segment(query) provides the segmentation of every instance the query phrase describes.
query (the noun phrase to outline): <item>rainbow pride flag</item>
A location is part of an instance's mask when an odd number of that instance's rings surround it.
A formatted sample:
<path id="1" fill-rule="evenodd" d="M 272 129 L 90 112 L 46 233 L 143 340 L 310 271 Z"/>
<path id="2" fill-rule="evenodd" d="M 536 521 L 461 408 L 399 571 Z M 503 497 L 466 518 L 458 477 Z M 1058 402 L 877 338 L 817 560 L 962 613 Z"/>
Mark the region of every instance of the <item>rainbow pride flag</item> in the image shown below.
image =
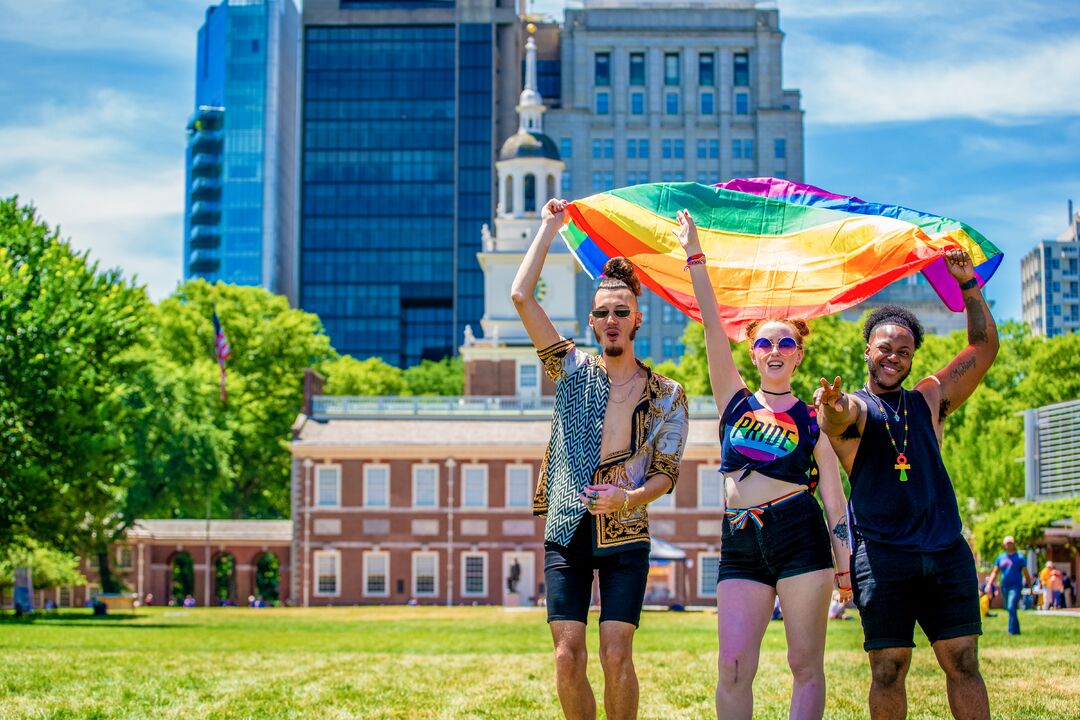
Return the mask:
<path id="1" fill-rule="evenodd" d="M 700 321 L 700 313 L 685 265 L 686 256 L 673 231 L 678 229 L 676 211 L 686 208 L 694 217 L 725 329 L 730 338 L 742 338 L 745 324 L 756 318 L 777 317 L 809 319 L 837 312 L 863 301 L 894 281 L 921 271 L 949 309 L 964 310 L 960 290 L 946 268 L 943 255 L 948 248 L 959 247 L 970 254 L 980 286 L 988 282 L 1003 258 L 1001 251 L 974 229 L 958 221 L 897 206 L 865 202 L 856 197 L 833 194 L 816 187 L 774 178 L 749 178 L 711 186 L 694 183 L 647 184 L 617 189 L 575 201 L 568 206 L 569 223 L 560 231 L 565 242 L 589 276 L 598 278 L 608 258 L 624 254 L 636 266 L 644 284 L 690 317 Z"/>

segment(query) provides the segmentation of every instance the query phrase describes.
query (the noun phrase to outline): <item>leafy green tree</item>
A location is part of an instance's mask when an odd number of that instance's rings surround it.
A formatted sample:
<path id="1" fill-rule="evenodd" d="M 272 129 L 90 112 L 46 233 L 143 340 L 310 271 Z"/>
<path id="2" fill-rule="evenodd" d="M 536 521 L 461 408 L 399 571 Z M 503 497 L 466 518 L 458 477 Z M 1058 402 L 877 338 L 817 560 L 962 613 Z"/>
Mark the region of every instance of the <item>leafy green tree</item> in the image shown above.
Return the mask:
<path id="1" fill-rule="evenodd" d="M 186 488 L 177 488 L 171 504 L 163 509 L 171 516 L 201 517 L 205 512 L 205 503 L 191 500 L 209 492 L 213 499 L 210 513 L 216 517 L 281 518 L 289 514 L 290 456 L 287 449 L 291 426 L 303 402 L 303 369 L 319 366 L 335 356 L 328 339 L 316 315 L 290 308 L 285 298 L 255 287 L 244 287 L 194 280 L 185 284 L 156 308 L 146 349 L 153 357 L 164 358 L 162 376 L 145 380 L 143 389 L 166 388 L 160 398 L 180 397 L 185 410 L 176 417 L 159 420 L 158 436 L 190 415 L 202 425 L 199 433 L 184 440 L 196 450 L 192 458 L 183 458 L 184 447 L 171 446 L 172 452 L 143 455 L 140 462 L 145 471 L 138 476 L 151 478 L 157 488 L 167 481 L 187 484 Z M 211 317 L 216 309 L 232 351 L 227 366 L 227 402 L 221 402 L 218 391 L 218 370 Z M 165 460 L 178 464 L 184 476 L 172 475 L 166 467 L 146 467 Z M 139 487 L 137 498 L 153 498 L 154 487 Z M 150 502 L 143 509 L 152 512 L 156 507 Z M 155 396 L 144 392 L 143 401 Z"/>
<path id="2" fill-rule="evenodd" d="M 1080 497 L 1061 500 L 1004 505 L 989 513 L 976 524 L 974 530 L 978 554 L 983 562 L 987 562 L 999 553 L 1001 541 L 1005 536 L 1012 535 L 1018 548 L 1031 548 L 1043 537 L 1045 529 L 1057 521 L 1064 520 L 1080 521 Z"/>
<path id="3" fill-rule="evenodd" d="M 27 537 L 17 537 L 0 551 L 0 608 L 4 598 L 14 586 L 14 573 L 17 568 L 29 568 L 32 574 L 31 579 L 35 589 L 47 589 L 64 586 L 84 585 L 88 581 L 78 570 L 79 561 L 76 555 L 58 550 Z"/>
<path id="4" fill-rule="evenodd" d="M 324 363 L 321 369 L 322 374 L 326 377 L 324 392 L 329 395 L 350 396 L 395 396 L 409 394 L 409 387 L 402 370 L 377 358 L 361 360 L 345 355 Z"/>
<path id="5" fill-rule="evenodd" d="M 136 367 L 126 352 L 141 341 L 149 302 L 144 289 L 124 280 L 116 270 L 100 271 L 85 253 L 77 253 L 37 216 L 34 209 L 11 198 L 0 201 L 0 478 L 0 547 L 10 544 L 16 535 L 69 551 L 83 546 L 90 538 L 90 528 L 98 519 L 112 517 L 123 503 L 124 486 L 116 477 L 128 454 L 123 431 L 126 416 L 118 400 L 125 380 Z"/>
<path id="6" fill-rule="evenodd" d="M 410 394 L 424 396 L 459 396 L 464 394 L 464 366 L 460 356 L 436 361 L 424 360 L 420 364 L 406 369 L 403 373 Z"/>

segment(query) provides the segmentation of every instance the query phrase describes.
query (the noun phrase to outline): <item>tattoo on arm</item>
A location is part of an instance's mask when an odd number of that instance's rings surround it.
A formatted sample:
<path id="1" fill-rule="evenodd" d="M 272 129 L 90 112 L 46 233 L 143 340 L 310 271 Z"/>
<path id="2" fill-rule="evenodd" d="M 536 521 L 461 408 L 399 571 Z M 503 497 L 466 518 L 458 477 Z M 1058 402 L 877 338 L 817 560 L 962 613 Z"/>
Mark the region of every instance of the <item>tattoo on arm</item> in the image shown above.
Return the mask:
<path id="1" fill-rule="evenodd" d="M 939 414 L 938 419 L 939 423 L 943 421 L 948 414 L 951 408 L 951 402 L 946 398 L 942 397 L 942 398 L 939 404 Z"/>
<path id="2" fill-rule="evenodd" d="M 843 547 L 850 548 L 849 531 L 846 517 L 837 523 L 832 530 L 833 534 L 840 542 Z"/>
<path id="3" fill-rule="evenodd" d="M 987 321 L 981 298 L 974 296 L 966 296 L 965 301 L 968 323 L 968 340 L 970 344 L 976 344 L 983 343 L 988 341 Z"/>
<path id="4" fill-rule="evenodd" d="M 974 357 L 972 357 L 957 364 L 957 365 L 950 373 L 953 381 L 958 381 L 971 369 L 975 366 L 976 362 Z"/>

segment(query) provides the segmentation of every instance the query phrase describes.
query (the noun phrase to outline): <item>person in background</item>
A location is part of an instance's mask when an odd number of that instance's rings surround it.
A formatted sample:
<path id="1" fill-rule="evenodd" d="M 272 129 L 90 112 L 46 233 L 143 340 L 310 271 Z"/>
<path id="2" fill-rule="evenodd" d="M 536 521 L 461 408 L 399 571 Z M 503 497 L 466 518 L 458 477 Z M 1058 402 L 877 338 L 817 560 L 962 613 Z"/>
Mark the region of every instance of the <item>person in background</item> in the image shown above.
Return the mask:
<path id="1" fill-rule="evenodd" d="M 1013 536 L 1006 536 L 1003 540 L 1004 551 L 995 558 L 994 567 L 986 583 L 986 592 L 991 595 L 994 583 L 1000 576 L 1000 582 L 1004 605 L 1008 613 L 1008 634 L 1013 635 L 1020 635 L 1020 626 L 1018 613 L 1023 587 L 1032 584 L 1025 557 L 1017 552 Z"/>

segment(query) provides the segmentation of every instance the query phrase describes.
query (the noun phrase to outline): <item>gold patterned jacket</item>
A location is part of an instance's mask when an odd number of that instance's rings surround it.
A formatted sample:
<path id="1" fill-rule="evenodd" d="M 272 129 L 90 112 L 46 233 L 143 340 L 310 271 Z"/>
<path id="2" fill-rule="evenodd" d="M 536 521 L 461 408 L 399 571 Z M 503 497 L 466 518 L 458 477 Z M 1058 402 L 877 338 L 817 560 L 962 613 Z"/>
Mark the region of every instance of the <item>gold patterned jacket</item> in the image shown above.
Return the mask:
<path id="1" fill-rule="evenodd" d="M 607 483 L 629 490 L 641 487 L 649 477 L 662 473 L 670 479 L 672 491 L 678 481 L 680 464 L 688 432 L 688 409 L 684 391 L 679 384 L 639 363 L 647 374 L 647 381 L 633 413 L 630 448 L 623 453 L 601 460 L 600 455 L 604 419 L 610 386 L 602 356 L 587 354 L 578 349 L 572 340 L 563 340 L 538 352 L 547 374 L 557 385 L 551 437 L 540 471 L 534 498 L 534 515 L 546 516 L 545 540 L 567 546 L 583 517 L 589 516 L 578 496 L 587 484 Z M 600 555 L 649 546 L 649 527 L 646 506 L 592 517 L 594 553 Z"/>

